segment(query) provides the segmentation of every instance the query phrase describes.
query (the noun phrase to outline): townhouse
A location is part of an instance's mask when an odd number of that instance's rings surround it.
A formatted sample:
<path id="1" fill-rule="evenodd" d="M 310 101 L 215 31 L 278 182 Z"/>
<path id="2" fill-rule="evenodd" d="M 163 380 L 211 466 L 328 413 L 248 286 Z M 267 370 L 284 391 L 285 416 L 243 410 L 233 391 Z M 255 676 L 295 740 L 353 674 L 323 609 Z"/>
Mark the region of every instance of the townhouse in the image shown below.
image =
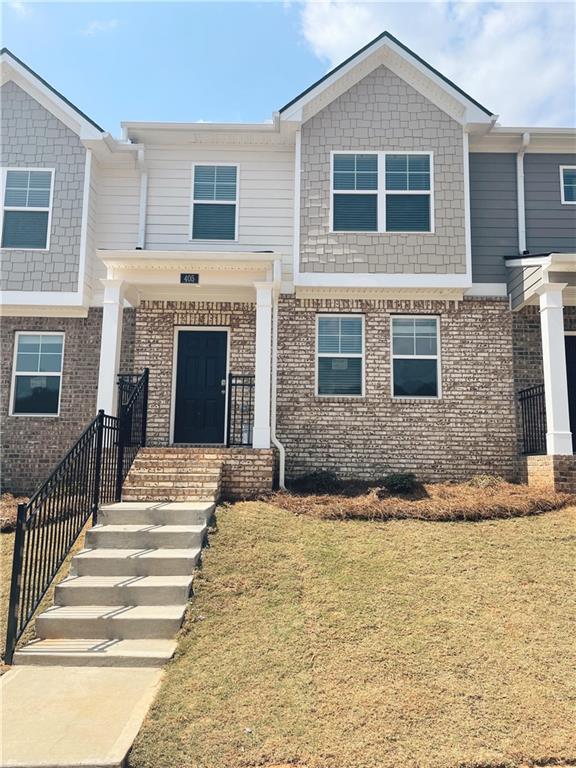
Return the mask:
<path id="1" fill-rule="evenodd" d="M 390 471 L 412 471 L 425 480 L 460 480 L 482 471 L 516 479 L 545 479 L 565 488 L 576 482 L 572 432 L 576 432 L 576 132 L 572 129 L 502 127 L 499 118 L 386 32 L 277 111 L 270 124 L 122 123 L 122 138 L 114 139 L 9 51 L 1 52 L 2 154 L 2 320 L 2 486 L 26 492 L 43 480 L 99 409 L 116 413 L 118 376 L 149 370 L 147 445 L 200 447 L 226 463 L 228 495 L 247 495 L 269 489 L 273 483 L 325 468 L 346 477 L 376 477 Z"/>

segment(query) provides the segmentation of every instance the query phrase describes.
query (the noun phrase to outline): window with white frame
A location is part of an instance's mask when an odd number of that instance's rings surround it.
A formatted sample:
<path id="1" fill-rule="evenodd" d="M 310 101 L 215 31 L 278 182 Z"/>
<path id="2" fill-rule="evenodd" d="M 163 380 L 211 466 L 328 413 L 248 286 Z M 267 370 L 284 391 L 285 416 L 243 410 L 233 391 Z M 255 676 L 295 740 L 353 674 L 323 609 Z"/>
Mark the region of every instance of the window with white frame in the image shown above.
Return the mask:
<path id="1" fill-rule="evenodd" d="M 345 153 L 334 153 L 332 171 L 332 229 L 336 232 L 391 232 L 404 233 L 421 232 L 428 233 L 433 231 L 433 173 L 431 152 L 412 152 L 408 153 L 376 152 L 363 154 Z"/>
<path id="2" fill-rule="evenodd" d="M 236 240 L 237 236 L 238 180 L 238 167 L 234 165 L 194 165 L 193 171 L 192 229 L 191 236 L 193 240 Z"/>
<path id="3" fill-rule="evenodd" d="M 63 358 L 64 333 L 50 333 L 18 332 L 16 336 L 12 383 L 11 414 L 16 415 L 33 415 L 56 416 L 59 412 Z"/>
<path id="4" fill-rule="evenodd" d="M 3 201 L 2 248 L 25 250 L 46 250 L 49 245 L 49 239 L 54 171 L 47 169 L 6 169 L 3 175 Z"/>
<path id="5" fill-rule="evenodd" d="M 420 397 L 435 398 L 440 397 L 439 340 L 439 322 L 437 317 L 422 316 L 418 317 L 394 316 L 392 322 L 392 393 L 394 397 L 403 397 L 416 398 Z"/>
<path id="6" fill-rule="evenodd" d="M 354 315 L 318 315 L 317 320 L 317 395 L 322 396 L 362 396 L 364 387 L 364 321 L 362 316 Z"/>
<path id="7" fill-rule="evenodd" d="M 576 204 L 576 166 L 560 166 L 561 196 L 561 200 L 562 204 Z"/>

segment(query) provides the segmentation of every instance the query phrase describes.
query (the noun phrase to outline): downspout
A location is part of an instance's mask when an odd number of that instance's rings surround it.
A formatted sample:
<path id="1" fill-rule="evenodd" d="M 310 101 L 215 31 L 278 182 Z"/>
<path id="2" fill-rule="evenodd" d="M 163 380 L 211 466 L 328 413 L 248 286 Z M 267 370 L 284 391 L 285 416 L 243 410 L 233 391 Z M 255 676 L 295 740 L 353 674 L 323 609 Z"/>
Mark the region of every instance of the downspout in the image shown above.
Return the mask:
<path id="1" fill-rule="evenodd" d="M 280 263 L 275 261 L 274 266 L 273 314 L 272 319 L 273 323 L 272 338 L 272 360 L 271 405 L 271 441 L 278 451 L 279 457 L 279 487 L 285 491 L 285 448 L 278 438 L 276 433 L 277 419 L 277 366 L 278 332 L 279 300 L 280 286 Z"/>
<path id="2" fill-rule="evenodd" d="M 148 184 L 148 176 L 145 158 L 144 149 L 138 149 L 138 166 L 140 170 L 140 193 L 139 206 L 138 237 L 136 250 L 145 250 L 146 225 L 147 206 Z"/>
<path id="3" fill-rule="evenodd" d="M 518 245 L 520 256 L 526 252 L 526 224 L 525 201 L 524 164 L 524 156 L 528 145 L 530 141 L 530 134 L 526 132 L 522 134 L 522 143 L 521 147 L 517 153 L 517 195 L 518 237 Z"/>

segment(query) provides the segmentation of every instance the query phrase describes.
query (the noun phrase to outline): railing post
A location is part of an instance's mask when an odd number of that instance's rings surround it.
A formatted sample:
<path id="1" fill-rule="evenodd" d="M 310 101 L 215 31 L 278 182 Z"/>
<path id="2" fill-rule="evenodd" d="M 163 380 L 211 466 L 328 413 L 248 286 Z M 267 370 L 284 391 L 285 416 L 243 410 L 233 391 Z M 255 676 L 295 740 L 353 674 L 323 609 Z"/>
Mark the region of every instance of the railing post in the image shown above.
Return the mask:
<path id="1" fill-rule="evenodd" d="M 92 511 L 93 525 L 97 523 L 98 512 L 100 501 L 101 475 L 102 467 L 102 453 L 103 441 L 104 419 L 104 410 L 98 410 L 96 433 L 96 447 L 95 466 Z"/>
<path id="2" fill-rule="evenodd" d="M 124 454 L 125 446 L 125 434 L 126 410 L 123 404 L 119 410 L 118 421 L 118 446 L 117 455 L 116 478 L 115 499 L 118 503 L 121 499 L 123 479 Z"/>
<path id="3" fill-rule="evenodd" d="M 16 640 L 18 632 L 18 623 L 20 602 L 22 559 L 24 544 L 24 537 L 26 521 L 26 503 L 18 504 L 14 546 L 9 602 L 6 641 L 5 663 L 11 665 L 16 645 Z"/>
<path id="4" fill-rule="evenodd" d="M 145 379 L 144 384 L 143 398 L 142 415 L 141 442 L 141 447 L 145 447 L 146 443 L 147 417 L 148 399 L 149 377 L 149 368 L 144 368 L 144 375 Z"/>

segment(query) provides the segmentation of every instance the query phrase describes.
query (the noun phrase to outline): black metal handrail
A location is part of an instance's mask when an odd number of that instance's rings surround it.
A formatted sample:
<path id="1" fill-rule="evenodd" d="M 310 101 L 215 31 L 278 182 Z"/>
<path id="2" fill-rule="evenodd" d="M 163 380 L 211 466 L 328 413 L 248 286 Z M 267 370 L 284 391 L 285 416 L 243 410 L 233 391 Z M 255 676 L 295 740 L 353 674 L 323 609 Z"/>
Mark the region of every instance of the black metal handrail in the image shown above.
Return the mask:
<path id="1" fill-rule="evenodd" d="M 520 406 L 522 430 L 523 451 L 524 455 L 546 454 L 546 414 L 544 384 L 539 384 L 522 390 L 518 394 L 518 399 Z"/>
<path id="2" fill-rule="evenodd" d="M 228 405 L 227 446 L 232 447 L 251 447 L 253 438 L 254 408 L 254 375 L 247 375 L 229 374 L 228 399 Z"/>
<path id="3" fill-rule="evenodd" d="M 18 504 L 7 625 L 5 662 L 11 665 L 16 645 L 78 537 L 90 518 L 96 523 L 99 504 L 120 501 L 123 481 L 138 450 L 145 444 L 148 383 L 148 369 L 144 370 L 128 400 L 120 409 L 118 417 L 106 414 L 101 410 L 58 464 L 48 478 L 26 503 Z"/>
<path id="4" fill-rule="evenodd" d="M 118 410 L 117 415 L 120 416 L 120 408 L 128 403 L 131 396 L 141 377 L 141 374 L 133 373 L 121 373 L 117 375 L 118 397 Z"/>

